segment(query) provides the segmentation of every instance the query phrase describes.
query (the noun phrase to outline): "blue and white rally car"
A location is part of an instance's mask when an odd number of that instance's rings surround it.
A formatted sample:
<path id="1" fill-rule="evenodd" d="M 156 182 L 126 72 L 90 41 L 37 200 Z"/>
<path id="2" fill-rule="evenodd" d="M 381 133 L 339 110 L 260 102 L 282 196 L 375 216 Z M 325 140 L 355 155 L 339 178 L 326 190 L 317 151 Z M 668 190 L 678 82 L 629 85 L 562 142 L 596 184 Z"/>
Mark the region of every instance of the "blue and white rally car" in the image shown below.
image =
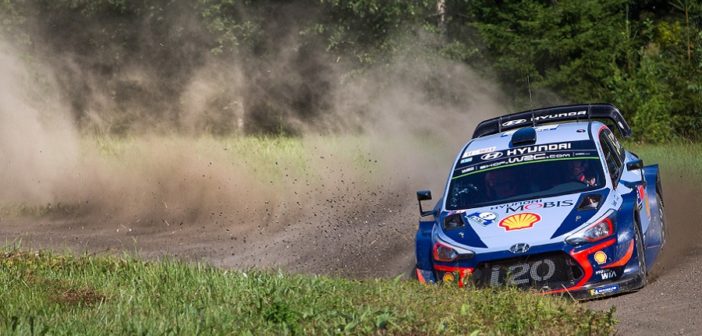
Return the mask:
<path id="1" fill-rule="evenodd" d="M 443 194 L 433 210 L 423 211 L 421 202 L 432 199 L 429 191 L 417 191 L 421 216 L 434 216 L 429 220 L 420 220 L 416 240 L 416 276 L 421 283 L 443 282 L 481 286 L 511 286 L 534 289 L 547 293 L 562 293 L 581 299 L 611 295 L 638 289 L 646 285 L 648 272 L 665 242 L 665 230 L 661 184 L 657 165 L 646 166 L 636 155 L 624 149 L 606 123 L 611 125 L 624 137 L 631 136 L 631 130 L 618 109 L 609 103 L 552 107 L 512 114 L 484 121 L 478 125 L 473 136 L 456 158 Z"/>

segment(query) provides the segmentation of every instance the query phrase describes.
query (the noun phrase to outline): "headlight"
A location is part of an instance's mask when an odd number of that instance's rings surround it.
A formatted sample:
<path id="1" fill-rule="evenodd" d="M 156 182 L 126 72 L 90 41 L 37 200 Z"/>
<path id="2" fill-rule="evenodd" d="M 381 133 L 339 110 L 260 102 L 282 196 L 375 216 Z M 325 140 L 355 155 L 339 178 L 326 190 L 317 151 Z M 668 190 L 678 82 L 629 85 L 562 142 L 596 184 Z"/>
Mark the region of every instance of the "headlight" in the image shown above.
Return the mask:
<path id="1" fill-rule="evenodd" d="M 614 210 L 609 210 L 601 217 L 596 220 L 591 224 L 566 238 L 566 242 L 573 245 L 596 242 L 611 236 L 614 235 L 614 220 L 615 214 Z"/>
<path id="2" fill-rule="evenodd" d="M 443 262 L 451 262 L 457 259 L 458 255 L 457 251 L 451 247 L 440 242 L 436 242 L 434 246 L 433 251 L 433 256 L 435 260 Z"/>
<path id="3" fill-rule="evenodd" d="M 458 259 L 468 259 L 474 257 L 474 252 L 466 249 L 455 248 L 447 244 L 440 241 L 438 241 L 434 244 L 433 251 L 433 256 L 434 260 L 442 262 L 450 262 L 454 261 Z"/>

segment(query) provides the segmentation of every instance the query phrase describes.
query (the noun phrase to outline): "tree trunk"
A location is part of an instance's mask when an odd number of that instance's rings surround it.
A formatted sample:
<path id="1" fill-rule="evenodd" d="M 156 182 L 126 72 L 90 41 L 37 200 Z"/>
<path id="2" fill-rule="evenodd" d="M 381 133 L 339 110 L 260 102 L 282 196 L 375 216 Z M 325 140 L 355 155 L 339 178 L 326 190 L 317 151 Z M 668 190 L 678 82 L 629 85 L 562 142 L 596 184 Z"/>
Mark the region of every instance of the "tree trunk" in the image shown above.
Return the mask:
<path id="1" fill-rule="evenodd" d="M 446 4 L 445 0 L 437 0 L 437 4 L 436 9 L 437 7 L 438 23 L 438 27 L 440 31 L 440 32 L 443 36 L 446 30 Z"/>

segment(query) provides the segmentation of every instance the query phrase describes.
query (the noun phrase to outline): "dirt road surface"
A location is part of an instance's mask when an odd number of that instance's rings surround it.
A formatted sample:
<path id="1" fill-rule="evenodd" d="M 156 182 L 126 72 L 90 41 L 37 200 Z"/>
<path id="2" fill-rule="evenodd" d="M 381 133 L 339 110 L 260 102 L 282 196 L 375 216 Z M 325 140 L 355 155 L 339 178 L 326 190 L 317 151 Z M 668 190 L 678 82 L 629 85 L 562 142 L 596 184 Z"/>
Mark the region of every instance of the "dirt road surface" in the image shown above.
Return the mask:
<path id="1" fill-rule="evenodd" d="M 702 216 L 702 198 L 699 191 L 699 186 L 693 186 L 682 176 L 663 176 L 668 233 L 668 237 L 663 253 L 649 275 L 649 284 L 639 292 L 591 302 L 590 307 L 597 309 L 607 309 L 616 306 L 616 316 L 620 322 L 618 327 L 620 335 L 702 335 L 702 270 L 702 226 L 699 221 Z"/>
<path id="2" fill-rule="evenodd" d="M 167 256 L 192 261 L 204 261 L 218 266 L 245 269 L 250 267 L 280 269 L 291 272 L 339 275 L 356 278 L 389 277 L 405 274 L 413 265 L 414 234 L 416 227 L 417 211 L 412 189 L 395 187 L 388 191 L 378 190 L 373 192 L 348 190 L 307 206 L 311 213 L 287 221 L 283 218 L 269 225 L 245 218 L 235 225 L 218 217 L 222 214 L 211 213 L 211 220 L 201 220 L 196 223 L 173 223 L 156 220 L 129 222 L 116 222 L 107 215 L 102 217 L 55 214 L 38 219 L 0 218 L 0 241 L 20 244 L 25 248 L 39 248 L 98 254 L 120 254 L 126 251 L 148 258 Z M 587 303 L 593 309 L 608 309 L 614 305 L 620 322 L 618 333 L 623 335 L 702 334 L 702 247 L 699 220 L 702 211 L 701 200 L 697 187 L 686 184 L 681 176 L 664 177 L 667 219 L 669 227 L 666 250 L 651 273 L 649 286 L 638 292 Z M 240 225 L 249 220 L 251 225 Z"/>

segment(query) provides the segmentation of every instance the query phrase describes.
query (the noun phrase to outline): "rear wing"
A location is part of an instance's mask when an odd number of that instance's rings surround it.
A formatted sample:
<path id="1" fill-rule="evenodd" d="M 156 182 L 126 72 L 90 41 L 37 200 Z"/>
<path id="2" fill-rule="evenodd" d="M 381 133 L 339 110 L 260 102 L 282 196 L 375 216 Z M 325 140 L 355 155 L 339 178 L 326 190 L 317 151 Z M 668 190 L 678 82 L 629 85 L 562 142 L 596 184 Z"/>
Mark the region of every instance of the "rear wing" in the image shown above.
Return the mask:
<path id="1" fill-rule="evenodd" d="M 477 125 L 473 135 L 473 138 L 499 133 L 509 130 L 523 127 L 531 125 L 536 125 L 556 122 L 586 120 L 597 119 L 606 119 L 612 121 L 623 137 L 629 137 L 632 133 L 631 129 L 618 108 L 611 104 L 576 104 L 543 108 L 520 112 L 486 120 Z"/>

